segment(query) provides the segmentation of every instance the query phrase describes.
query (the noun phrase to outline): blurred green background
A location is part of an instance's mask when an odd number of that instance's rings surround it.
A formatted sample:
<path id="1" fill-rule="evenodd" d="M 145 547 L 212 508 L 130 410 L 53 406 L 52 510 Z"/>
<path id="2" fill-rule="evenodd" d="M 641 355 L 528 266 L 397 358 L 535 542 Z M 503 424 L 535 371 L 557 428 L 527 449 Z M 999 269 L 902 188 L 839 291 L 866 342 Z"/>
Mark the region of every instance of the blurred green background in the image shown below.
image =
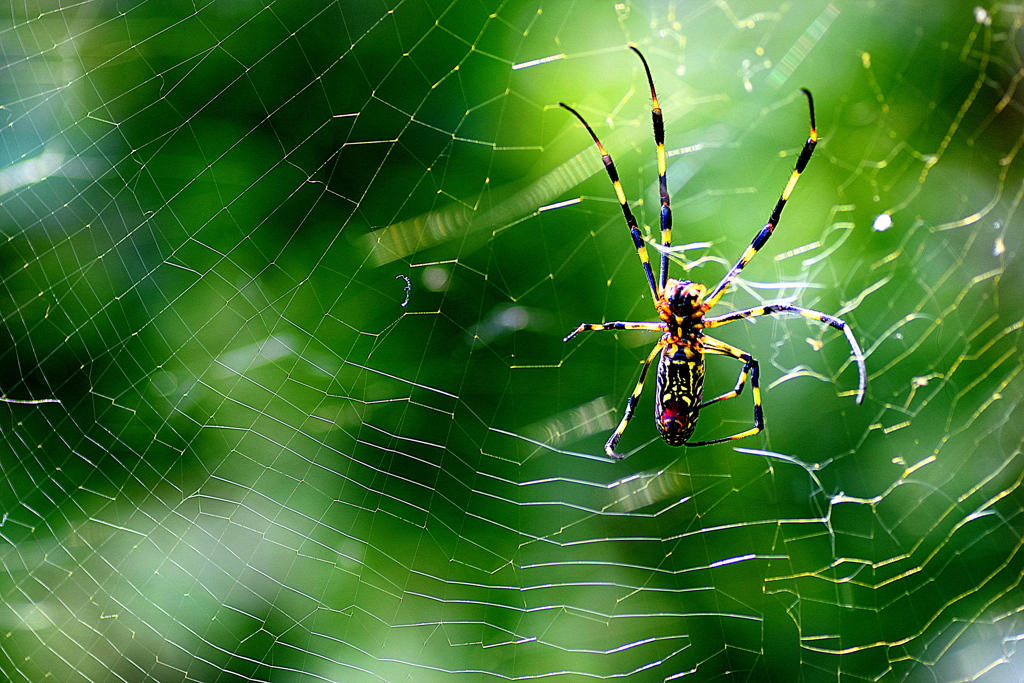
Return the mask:
<path id="1" fill-rule="evenodd" d="M 3 361 L 0 365 L 0 667 L 9 681 L 301 681 L 594 680 L 1021 680 L 1022 543 L 1022 184 L 1021 7 L 960 2 L 485 2 L 150 2 L 7 5 L 4 16 L 0 187 Z M 760 359 L 767 430 L 759 436 L 709 447 L 675 450 L 656 439 L 650 385 L 619 448 L 632 456 L 612 464 L 601 453 L 656 335 L 639 332 L 562 338 L 582 321 L 653 320 L 654 309 L 613 193 L 587 134 L 557 103 L 574 105 L 603 137 L 645 234 L 657 242 L 657 182 L 646 79 L 627 42 L 645 51 L 665 110 L 675 225 L 672 275 L 714 285 L 768 217 L 808 132 L 802 86 L 814 91 L 821 142 L 774 236 L 715 312 L 783 300 L 844 317 L 867 352 L 868 400 L 855 406 L 856 373 L 843 335 L 799 318 L 737 323 L 715 335 Z M 748 428 L 750 392 L 702 412 L 697 438 L 716 438 Z M 708 395 L 732 388 L 740 365 L 721 357 L 708 361 Z"/>

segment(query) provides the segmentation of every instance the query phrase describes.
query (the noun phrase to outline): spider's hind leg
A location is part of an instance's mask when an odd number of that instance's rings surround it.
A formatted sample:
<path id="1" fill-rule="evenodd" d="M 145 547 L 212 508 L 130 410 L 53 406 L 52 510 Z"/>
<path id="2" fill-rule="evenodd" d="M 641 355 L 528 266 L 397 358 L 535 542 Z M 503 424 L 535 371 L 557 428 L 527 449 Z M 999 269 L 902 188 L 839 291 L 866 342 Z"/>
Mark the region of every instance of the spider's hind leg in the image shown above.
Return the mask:
<path id="1" fill-rule="evenodd" d="M 639 379 L 632 393 L 627 401 L 626 409 L 621 421 L 606 443 L 605 450 L 608 456 L 614 459 L 621 459 L 627 456 L 614 451 L 617 444 L 633 416 L 640 396 L 643 390 L 647 374 L 651 363 L 667 343 L 663 337 L 655 346 L 644 363 Z"/>
<path id="2" fill-rule="evenodd" d="M 728 356 L 743 362 L 744 364 L 734 389 L 719 396 L 703 403 L 698 406 L 697 411 L 709 405 L 738 396 L 744 387 L 749 376 L 752 389 L 754 406 L 753 411 L 754 426 L 747 430 L 727 437 L 697 442 L 688 442 L 687 446 L 701 446 L 725 442 L 751 436 L 763 431 L 765 426 L 759 384 L 759 364 L 750 354 L 719 340 L 705 336 L 703 340 L 704 352 L 708 354 L 715 354 Z"/>

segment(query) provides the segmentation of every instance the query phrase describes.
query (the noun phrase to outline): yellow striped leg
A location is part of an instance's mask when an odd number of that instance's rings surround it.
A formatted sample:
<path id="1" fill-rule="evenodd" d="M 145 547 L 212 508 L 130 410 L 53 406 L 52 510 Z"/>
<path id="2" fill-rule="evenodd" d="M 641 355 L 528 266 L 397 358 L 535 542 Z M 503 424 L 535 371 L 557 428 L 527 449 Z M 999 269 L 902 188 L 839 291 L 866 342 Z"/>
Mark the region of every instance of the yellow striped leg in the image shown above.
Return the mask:
<path id="1" fill-rule="evenodd" d="M 605 450 L 608 456 L 614 459 L 622 459 L 626 455 L 615 452 L 615 448 L 633 415 L 644 385 L 648 370 L 653 360 L 667 343 L 666 339 L 662 338 L 657 343 L 644 363 L 639 379 L 627 402 L 626 409 L 623 417 L 616 429 L 606 443 Z"/>
<path id="2" fill-rule="evenodd" d="M 663 292 L 667 282 L 669 266 L 669 250 L 671 243 L 672 218 L 669 193 L 667 188 L 665 138 L 663 115 L 659 103 L 650 69 L 646 60 L 637 47 L 631 44 L 629 47 L 641 58 L 650 88 L 652 103 L 652 122 L 657 149 L 660 201 L 661 201 L 660 226 L 661 242 L 662 246 L 659 275 L 659 291 Z"/>
<path id="3" fill-rule="evenodd" d="M 686 446 L 700 446 L 714 444 L 743 438 L 757 434 L 764 429 L 764 421 L 759 384 L 759 366 L 757 361 L 748 353 L 719 340 L 705 336 L 702 340 L 704 354 L 715 354 L 728 356 L 742 361 L 744 365 L 734 389 L 719 396 L 703 403 L 698 406 L 697 410 L 714 403 L 735 397 L 739 395 L 749 376 L 752 388 L 754 407 L 753 413 L 754 427 L 745 431 L 727 437 L 697 442 L 688 442 Z"/>
<path id="4" fill-rule="evenodd" d="M 754 256 L 764 245 L 772 234 L 780 219 L 783 210 L 810 158 L 818 141 L 812 95 L 807 89 L 800 89 L 808 99 L 810 118 L 810 134 L 799 156 L 794 169 L 769 219 L 734 266 L 730 270 L 722 280 L 709 294 L 703 301 L 710 306 L 714 306 L 724 293 L 729 285 Z"/>
<path id="5" fill-rule="evenodd" d="M 611 157 L 605 149 L 594 131 L 582 116 L 574 109 L 563 103 L 558 104 L 574 115 L 583 125 L 590 134 L 600 153 L 608 175 L 611 180 L 632 238 L 655 301 L 659 298 L 662 290 L 658 288 L 652 271 L 646 246 L 639 231 L 636 220 L 629 207 L 615 167 Z"/>
<path id="6" fill-rule="evenodd" d="M 668 326 L 663 322 L 631 322 L 617 321 L 595 324 L 583 323 L 571 333 L 562 340 L 567 342 L 579 333 L 585 331 L 622 330 L 640 330 L 665 332 Z"/>
<path id="7" fill-rule="evenodd" d="M 756 317 L 778 313 L 786 313 L 803 316 L 807 319 L 823 323 L 844 332 L 853 352 L 854 359 L 858 366 L 859 380 L 856 403 L 862 403 L 865 395 L 867 378 L 864 357 L 860 347 L 849 325 L 840 319 L 820 312 L 787 304 L 770 304 L 733 312 L 719 316 L 709 317 L 704 319 L 705 328 L 712 328 L 742 319 Z"/>

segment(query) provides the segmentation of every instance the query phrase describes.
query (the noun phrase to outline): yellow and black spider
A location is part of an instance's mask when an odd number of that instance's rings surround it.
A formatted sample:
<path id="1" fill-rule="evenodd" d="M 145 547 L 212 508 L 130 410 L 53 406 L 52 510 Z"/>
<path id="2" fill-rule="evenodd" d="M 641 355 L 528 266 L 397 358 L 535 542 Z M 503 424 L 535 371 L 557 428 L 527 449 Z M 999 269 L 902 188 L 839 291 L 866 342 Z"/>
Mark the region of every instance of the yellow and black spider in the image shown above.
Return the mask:
<path id="1" fill-rule="evenodd" d="M 741 271 L 768 240 L 778 223 L 783 209 L 807 164 L 818 141 L 812 95 L 807 89 L 801 89 L 809 102 L 810 134 L 799 155 L 795 167 L 768 220 L 736 263 L 710 292 L 702 284 L 668 278 L 672 218 L 666 179 L 666 154 L 664 146 L 664 124 L 650 69 L 642 53 L 635 46 L 629 45 L 642 61 L 651 90 L 653 126 L 657 152 L 661 210 L 660 214 L 661 252 L 659 279 L 655 281 L 646 247 L 627 201 L 612 160 L 593 130 L 578 112 L 564 103 L 559 103 L 580 121 L 593 138 L 611 180 L 651 290 L 660 322 L 629 322 L 583 323 L 565 338 L 566 343 L 581 331 L 619 330 L 643 330 L 664 332 L 644 363 L 637 384 L 628 400 L 623 418 L 605 445 L 605 451 L 612 458 L 623 458 L 614 450 L 633 415 L 650 365 L 659 351 L 661 355 L 657 370 L 655 416 L 659 435 L 670 445 L 708 445 L 751 436 L 765 429 L 759 386 L 759 364 L 749 353 L 704 334 L 704 330 L 743 319 L 778 313 L 794 314 L 829 325 L 845 332 L 859 370 L 858 404 L 864 400 L 866 373 L 862 352 L 849 326 L 839 318 L 789 304 L 768 304 L 715 316 L 705 317 Z M 687 443 L 693 433 L 700 410 L 711 404 L 738 396 L 750 376 L 754 405 L 752 428 L 727 437 Z M 702 403 L 706 353 L 733 357 L 744 364 L 733 390 Z"/>

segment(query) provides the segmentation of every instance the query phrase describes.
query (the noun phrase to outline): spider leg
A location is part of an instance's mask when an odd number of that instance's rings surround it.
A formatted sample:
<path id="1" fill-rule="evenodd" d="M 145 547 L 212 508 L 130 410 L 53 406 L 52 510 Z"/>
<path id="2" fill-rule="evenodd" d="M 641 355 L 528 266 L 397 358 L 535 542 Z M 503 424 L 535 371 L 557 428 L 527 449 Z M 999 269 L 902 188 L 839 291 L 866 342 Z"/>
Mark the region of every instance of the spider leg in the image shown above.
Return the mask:
<path id="1" fill-rule="evenodd" d="M 571 333 L 562 340 L 566 343 L 579 333 L 585 331 L 624 330 L 639 330 L 664 332 L 667 328 L 665 322 L 638 322 L 616 321 L 615 322 L 599 323 L 583 323 Z"/>
<path id="2" fill-rule="evenodd" d="M 854 359 L 858 365 L 859 381 L 856 403 L 862 403 L 865 395 L 867 377 L 864 357 L 860 347 L 849 325 L 840 319 L 820 312 L 787 304 L 770 304 L 712 317 L 705 317 L 704 322 L 705 328 L 712 328 L 742 319 L 756 317 L 778 313 L 786 313 L 803 316 L 808 319 L 823 323 L 844 332 L 853 352 Z"/>
<path id="3" fill-rule="evenodd" d="M 653 360 L 667 343 L 666 339 L 662 338 L 657 343 L 645 361 L 638 381 L 628 400 L 622 420 L 609 438 L 605 445 L 605 450 L 608 456 L 614 459 L 621 459 L 627 456 L 615 452 L 615 448 L 633 415 L 644 385 L 649 368 Z"/>
<path id="4" fill-rule="evenodd" d="M 749 375 L 753 374 L 759 376 L 759 365 L 757 361 L 751 357 L 749 360 L 742 358 L 737 358 L 745 363 L 740 372 L 734 389 L 715 398 L 703 402 L 696 407 L 698 411 L 712 404 L 722 401 L 737 397 L 742 391 L 747 381 Z M 705 353 L 715 353 L 715 351 L 706 349 Z"/>
<path id="5" fill-rule="evenodd" d="M 753 257 L 764 245 L 772 234 L 778 223 L 782 212 L 789 198 L 808 162 L 818 141 L 813 103 L 811 93 L 805 89 L 801 89 L 808 101 L 810 116 L 810 134 L 804 145 L 798 158 L 794 169 L 768 221 L 756 236 L 740 258 L 715 288 L 705 297 L 704 302 L 710 307 L 714 306 L 724 293 L 726 289 Z"/>
<path id="6" fill-rule="evenodd" d="M 704 336 L 702 342 L 704 353 L 723 355 L 742 361 L 744 365 L 741 371 L 735 389 L 703 403 L 698 406 L 697 410 L 714 403 L 735 397 L 739 395 L 749 376 L 752 388 L 754 407 L 753 411 L 754 427 L 731 436 L 698 442 L 688 442 L 686 446 L 700 446 L 714 444 L 743 438 L 757 434 L 764 429 L 764 421 L 759 384 L 759 366 L 757 361 L 748 353 L 719 340 Z"/>
<path id="7" fill-rule="evenodd" d="M 655 301 L 661 296 L 661 289 L 657 286 L 650 263 L 647 249 L 638 228 L 637 222 L 628 205 L 626 197 L 611 157 L 605 149 L 594 131 L 582 116 L 573 108 L 563 103 L 558 104 L 574 115 L 583 125 L 590 134 L 600 153 L 608 175 L 611 180 L 636 249 Z"/>
<path id="8" fill-rule="evenodd" d="M 669 248 L 671 244 L 671 238 L 672 218 L 669 193 L 667 187 L 664 121 L 650 70 L 647 61 L 637 47 L 632 44 L 628 46 L 640 57 L 643 64 L 651 91 L 652 107 L 652 122 L 657 149 L 660 201 L 661 201 L 660 226 L 661 242 L 662 246 L 659 275 L 659 291 L 664 291 L 668 279 L 669 261 Z"/>

